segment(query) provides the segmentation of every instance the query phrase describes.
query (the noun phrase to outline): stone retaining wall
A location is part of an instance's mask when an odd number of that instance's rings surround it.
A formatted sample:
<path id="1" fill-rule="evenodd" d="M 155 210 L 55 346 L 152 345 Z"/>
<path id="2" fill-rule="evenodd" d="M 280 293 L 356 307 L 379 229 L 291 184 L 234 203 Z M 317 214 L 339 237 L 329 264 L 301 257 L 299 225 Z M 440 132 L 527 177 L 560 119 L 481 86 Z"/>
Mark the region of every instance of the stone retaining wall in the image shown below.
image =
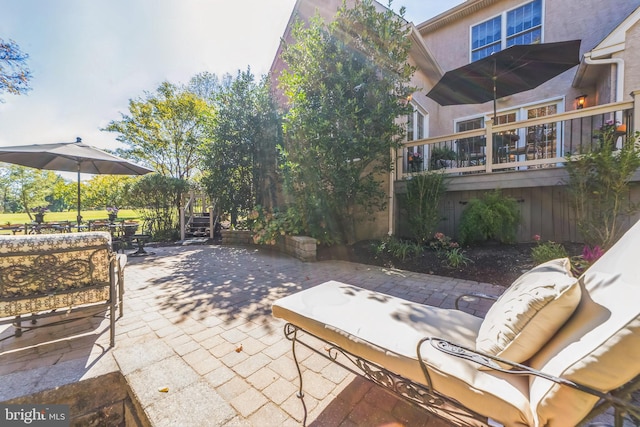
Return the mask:
<path id="1" fill-rule="evenodd" d="M 316 239 L 305 236 L 285 236 L 277 241 L 276 246 L 280 251 L 303 261 L 307 262 L 316 260 Z M 254 244 L 252 232 L 247 230 L 222 230 L 222 244 L 229 245 L 239 244 L 246 245 Z"/>
<path id="2" fill-rule="evenodd" d="M 237 244 L 246 245 L 253 244 L 253 233 L 248 230 L 225 230 L 221 230 L 222 240 L 222 244 L 232 245 Z"/>
<path id="3" fill-rule="evenodd" d="M 287 254 L 306 262 L 316 261 L 316 239 L 305 236 L 286 236 L 279 241 L 277 245 L 281 251 Z"/>

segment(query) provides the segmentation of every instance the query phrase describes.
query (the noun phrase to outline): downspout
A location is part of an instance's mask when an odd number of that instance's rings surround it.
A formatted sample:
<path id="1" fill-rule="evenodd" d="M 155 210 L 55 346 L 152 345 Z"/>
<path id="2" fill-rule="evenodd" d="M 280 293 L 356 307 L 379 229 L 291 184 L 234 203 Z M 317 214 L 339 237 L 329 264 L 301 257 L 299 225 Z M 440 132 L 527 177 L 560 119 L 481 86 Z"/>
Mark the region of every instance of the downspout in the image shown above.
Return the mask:
<path id="1" fill-rule="evenodd" d="M 388 220 L 388 235 L 391 236 L 393 235 L 394 216 L 395 202 L 394 188 L 395 172 L 398 166 L 397 154 L 397 150 L 391 148 L 391 154 L 392 158 L 395 158 L 395 164 L 393 169 L 389 175 L 389 203 L 388 207 L 389 211 Z"/>
<path id="2" fill-rule="evenodd" d="M 622 102 L 624 94 L 624 60 L 621 58 L 615 58 L 593 59 L 591 57 L 591 53 L 587 53 L 584 55 L 585 63 L 591 65 L 595 65 L 616 64 L 616 97 L 615 102 Z"/>

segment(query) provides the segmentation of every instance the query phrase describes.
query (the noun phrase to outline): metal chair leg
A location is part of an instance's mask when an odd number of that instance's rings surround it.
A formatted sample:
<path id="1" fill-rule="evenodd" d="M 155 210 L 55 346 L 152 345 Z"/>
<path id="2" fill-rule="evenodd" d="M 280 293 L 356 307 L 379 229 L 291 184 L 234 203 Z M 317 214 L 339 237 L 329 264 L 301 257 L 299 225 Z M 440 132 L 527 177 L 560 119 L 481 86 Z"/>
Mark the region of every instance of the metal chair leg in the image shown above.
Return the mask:
<path id="1" fill-rule="evenodd" d="M 303 427 L 306 426 L 307 416 L 308 415 L 307 410 L 306 404 L 304 401 L 303 382 L 303 378 L 302 374 L 296 354 L 296 347 L 297 335 L 298 329 L 290 323 L 286 324 L 284 329 L 285 337 L 292 342 L 292 351 L 293 357 L 296 367 L 298 373 L 299 381 L 299 389 L 296 395 L 300 400 L 303 406 L 304 414 L 302 423 Z"/>
<path id="2" fill-rule="evenodd" d="M 15 335 L 16 337 L 20 337 L 22 334 L 21 320 L 21 316 L 19 315 L 17 316 L 16 316 L 14 325 L 15 331 Z"/>

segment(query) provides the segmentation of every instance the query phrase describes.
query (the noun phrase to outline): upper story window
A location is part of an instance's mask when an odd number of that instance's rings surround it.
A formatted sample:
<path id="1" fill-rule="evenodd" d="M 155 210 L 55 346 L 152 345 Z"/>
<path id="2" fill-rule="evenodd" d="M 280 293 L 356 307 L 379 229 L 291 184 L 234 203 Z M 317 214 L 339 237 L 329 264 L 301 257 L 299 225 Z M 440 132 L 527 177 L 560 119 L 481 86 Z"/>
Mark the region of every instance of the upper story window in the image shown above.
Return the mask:
<path id="1" fill-rule="evenodd" d="M 535 0 L 519 7 L 503 13 L 493 18 L 472 27 L 471 32 L 471 62 L 475 61 L 515 44 L 530 44 L 542 42 L 542 0 Z"/>

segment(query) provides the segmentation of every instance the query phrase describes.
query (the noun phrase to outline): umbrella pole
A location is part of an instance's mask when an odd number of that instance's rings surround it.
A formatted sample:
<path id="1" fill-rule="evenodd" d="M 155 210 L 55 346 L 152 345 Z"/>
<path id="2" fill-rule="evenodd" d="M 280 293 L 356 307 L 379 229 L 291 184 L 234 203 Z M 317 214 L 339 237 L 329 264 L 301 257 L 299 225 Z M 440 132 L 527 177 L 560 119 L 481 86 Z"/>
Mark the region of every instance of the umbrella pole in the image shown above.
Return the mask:
<path id="1" fill-rule="evenodd" d="M 492 79 L 493 83 L 493 125 L 497 125 L 497 83 L 496 85 L 497 79 L 497 61 L 494 56 L 494 71 Z"/>
<path id="2" fill-rule="evenodd" d="M 496 87 L 496 79 L 494 76 L 493 85 L 493 95 L 494 93 L 493 102 L 493 125 L 497 125 L 497 105 L 496 92 L 497 94 Z"/>
<path id="3" fill-rule="evenodd" d="M 78 163 L 77 182 L 77 230 L 79 233 L 81 226 L 81 222 L 82 218 L 81 213 L 81 208 L 80 204 L 81 198 L 81 193 L 80 172 L 80 163 Z"/>

